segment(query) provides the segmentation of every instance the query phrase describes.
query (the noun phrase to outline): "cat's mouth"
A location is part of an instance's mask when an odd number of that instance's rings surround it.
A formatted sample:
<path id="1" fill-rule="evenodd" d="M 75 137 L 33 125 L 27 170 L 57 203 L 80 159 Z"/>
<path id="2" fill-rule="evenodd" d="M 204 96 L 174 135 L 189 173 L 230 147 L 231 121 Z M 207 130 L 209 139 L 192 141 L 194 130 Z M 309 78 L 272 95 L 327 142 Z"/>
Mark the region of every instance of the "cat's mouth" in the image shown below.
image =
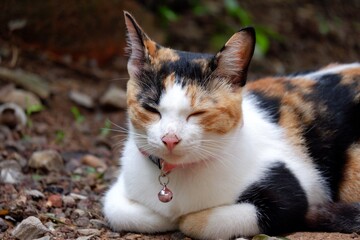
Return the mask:
<path id="1" fill-rule="evenodd" d="M 172 152 L 156 155 L 157 154 L 152 154 L 143 150 L 139 148 L 139 151 L 146 157 L 156 164 L 160 169 L 161 164 L 164 164 L 165 168 L 170 171 L 176 168 L 185 168 L 189 166 L 193 165 L 197 163 L 197 161 L 184 161 L 184 154 L 176 153 Z"/>

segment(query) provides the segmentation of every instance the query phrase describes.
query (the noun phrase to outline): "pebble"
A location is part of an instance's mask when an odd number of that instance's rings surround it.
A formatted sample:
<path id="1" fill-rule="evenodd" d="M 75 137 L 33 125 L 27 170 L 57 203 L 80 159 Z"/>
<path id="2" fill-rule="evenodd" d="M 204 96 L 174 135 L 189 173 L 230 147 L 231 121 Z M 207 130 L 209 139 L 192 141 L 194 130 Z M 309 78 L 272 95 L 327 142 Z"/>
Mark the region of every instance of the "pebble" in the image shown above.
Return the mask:
<path id="1" fill-rule="evenodd" d="M 72 207 L 76 205 L 75 199 L 71 196 L 63 196 L 62 199 L 63 202 L 65 207 Z"/>
<path id="2" fill-rule="evenodd" d="M 129 240 L 133 240 L 142 239 L 144 236 L 140 234 L 136 234 L 130 233 L 126 235 L 125 234 L 124 239 Z"/>
<path id="3" fill-rule="evenodd" d="M 107 166 L 104 162 L 104 161 L 97 157 L 93 155 L 88 154 L 83 157 L 82 157 L 81 161 L 82 163 L 95 168 L 99 168 L 106 169 L 107 167 Z"/>
<path id="4" fill-rule="evenodd" d="M 78 227 L 88 227 L 88 226 L 90 223 L 89 218 L 85 216 L 83 216 L 78 218 L 74 221 L 75 223 Z"/>
<path id="5" fill-rule="evenodd" d="M 91 235 L 87 236 L 81 236 L 75 239 L 78 240 L 87 240 L 91 239 L 94 235 Z"/>
<path id="6" fill-rule="evenodd" d="M 127 102 L 126 91 L 115 86 L 110 86 L 104 94 L 100 99 L 100 104 L 105 107 L 112 107 L 120 109 L 126 109 L 127 105 Z"/>
<path id="7" fill-rule="evenodd" d="M 46 236 L 39 238 L 33 240 L 51 240 L 51 237 L 49 236 Z"/>
<path id="8" fill-rule="evenodd" d="M 72 217 L 75 218 L 81 217 L 85 215 L 86 213 L 84 210 L 80 209 L 75 209 L 73 212 Z"/>
<path id="9" fill-rule="evenodd" d="M 30 216 L 22 221 L 21 223 L 16 226 L 12 233 L 13 236 L 21 240 L 32 240 L 36 238 L 42 237 L 46 233 L 49 231 L 41 222 L 39 219 L 33 216 Z"/>
<path id="10" fill-rule="evenodd" d="M 70 193 L 70 196 L 74 198 L 76 200 L 85 200 L 89 197 L 80 194 L 74 193 Z"/>
<path id="11" fill-rule="evenodd" d="M 27 118 L 25 113 L 23 109 L 18 105 L 14 103 L 7 103 L 0 105 L 0 125 L 4 125 L 7 126 L 12 129 L 21 128 L 25 126 L 27 121 Z"/>
<path id="12" fill-rule="evenodd" d="M 41 101 L 40 100 L 34 93 L 30 92 L 20 89 L 16 89 L 13 87 L 8 87 L 3 91 L 1 91 L 0 102 L 7 103 L 14 103 L 21 107 L 24 110 L 31 106 L 40 105 L 41 105 Z"/>
<path id="13" fill-rule="evenodd" d="M 44 151 L 40 151 L 34 152 L 30 158 L 29 162 L 29 166 L 36 169 L 45 169 L 49 171 L 61 171 L 64 167 L 64 165 L 63 160 L 61 156 L 57 151 L 51 150 L 42 150 Z"/>
<path id="14" fill-rule="evenodd" d="M 4 221 L 1 217 L 0 220 L 0 232 L 3 232 L 7 230 L 9 226 L 8 225 L 5 220 Z"/>
<path id="15" fill-rule="evenodd" d="M 77 232 L 82 235 L 94 235 L 99 236 L 101 232 L 100 230 L 96 229 L 78 229 Z"/>
<path id="16" fill-rule="evenodd" d="M 8 183 L 15 184 L 20 182 L 24 177 L 23 173 L 22 173 L 20 164 L 17 161 L 13 160 L 6 160 L 0 162 L 0 182 L 4 183 Z"/>
<path id="17" fill-rule="evenodd" d="M 69 95 L 69 98 L 74 102 L 79 105 L 83 107 L 90 108 L 88 109 L 94 108 L 94 101 L 89 95 L 82 93 L 78 91 L 72 90 Z"/>
<path id="18" fill-rule="evenodd" d="M 106 235 L 106 238 L 120 238 L 121 236 L 121 234 L 117 232 L 108 231 Z"/>
<path id="19" fill-rule="evenodd" d="M 56 224 L 54 222 L 50 221 L 49 221 L 45 223 L 45 226 L 51 231 L 55 231 Z"/>
<path id="20" fill-rule="evenodd" d="M 33 190 L 34 189 L 30 190 L 26 190 L 25 193 L 33 198 L 38 199 L 44 198 L 45 197 L 43 193 L 37 190 Z"/>
<path id="21" fill-rule="evenodd" d="M 107 227 L 107 223 L 104 221 L 97 219 L 90 219 L 90 223 L 93 224 L 91 225 L 97 229 L 101 229 Z"/>
<path id="22" fill-rule="evenodd" d="M 48 207 L 52 207 L 61 208 L 63 204 L 62 202 L 62 198 L 61 195 L 57 194 L 53 194 L 48 197 L 48 200 L 46 204 Z"/>

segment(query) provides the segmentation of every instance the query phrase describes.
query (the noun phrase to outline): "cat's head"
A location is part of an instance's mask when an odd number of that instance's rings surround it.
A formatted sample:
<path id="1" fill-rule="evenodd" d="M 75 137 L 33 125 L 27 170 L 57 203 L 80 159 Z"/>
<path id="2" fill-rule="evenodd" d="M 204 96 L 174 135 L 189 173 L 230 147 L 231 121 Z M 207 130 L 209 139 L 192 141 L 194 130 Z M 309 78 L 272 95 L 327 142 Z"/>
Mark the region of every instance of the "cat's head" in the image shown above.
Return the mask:
<path id="1" fill-rule="evenodd" d="M 255 43 L 255 33 L 253 28 L 245 28 L 234 34 L 217 54 L 213 55 L 179 51 L 164 47 L 151 40 L 129 13 L 125 12 L 125 21 L 127 30 L 129 59 L 128 64 L 129 79 L 127 89 L 128 114 L 130 119 L 130 127 L 139 149 L 162 158 L 172 164 L 184 164 L 207 159 L 215 156 L 213 152 L 218 150 L 225 141 L 227 135 L 239 127 L 242 122 L 242 111 L 241 107 L 242 95 L 242 89 L 246 82 L 248 67 L 253 54 Z"/>

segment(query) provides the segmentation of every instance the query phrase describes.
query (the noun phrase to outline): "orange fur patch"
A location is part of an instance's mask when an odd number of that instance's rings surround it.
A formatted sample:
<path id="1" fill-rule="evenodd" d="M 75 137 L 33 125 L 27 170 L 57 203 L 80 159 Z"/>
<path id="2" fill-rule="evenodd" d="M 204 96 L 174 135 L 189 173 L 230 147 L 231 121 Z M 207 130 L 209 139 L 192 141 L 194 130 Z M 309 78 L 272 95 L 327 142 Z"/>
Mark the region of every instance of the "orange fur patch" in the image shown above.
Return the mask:
<path id="1" fill-rule="evenodd" d="M 200 238 L 202 234 L 206 228 L 208 221 L 209 218 L 212 213 L 212 209 L 208 209 L 194 213 L 190 213 L 181 217 L 180 216 L 179 222 L 180 230 L 187 234 L 192 236 L 196 236 Z"/>
<path id="2" fill-rule="evenodd" d="M 154 49 L 156 50 L 155 54 L 151 57 L 151 62 L 152 66 L 156 69 L 160 69 L 160 68 L 164 62 L 174 62 L 180 59 L 179 55 L 173 50 L 169 48 L 160 47 L 159 49 Z"/>
<path id="3" fill-rule="evenodd" d="M 164 83 L 164 88 L 167 89 L 168 89 L 174 86 L 176 78 L 175 75 L 174 71 L 173 73 L 167 76 L 164 80 L 163 85 Z"/>
<path id="4" fill-rule="evenodd" d="M 145 130 L 147 126 L 151 124 L 152 122 L 156 121 L 160 118 L 157 114 L 146 111 L 139 103 L 138 99 L 137 101 L 138 88 L 133 80 L 129 79 L 127 86 L 127 99 L 128 111 L 129 117 L 131 121 L 135 128 L 143 130 Z"/>
<path id="5" fill-rule="evenodd" d="M 269 97 L 274 97 L 278 98 L 280 102 L 279 115 L 279 124 L 286 130 L 285 133 L 292 143 L 300 148 L 300 152 L 306 150 L 301 147 L 304 143 L 304 139 L 301 137 L 303 130 L 304 124 L 314 120 L 314 103 L 306 101 L 303 96 L 311 93 L 315 82 L 299 78 L 293 78 L 290 80 L 285 77 L 283 78 L 273 78 L 269 77 L 248 83 L 247 88 L 252 91 L 262 92 L 264 94 Z M 287 83 L 291 83 L 292 87 L 296 89 L 295 91 L 291 91 L 291 87 L 287 87 Z"/>
<path id="6" fill-rule="evenodd" d="M 347 154 L 348 158 L 345 166 L 343 180 L 340 186 L 340 193 L 339 191 L 340 200 L 346 202 L 360 202 L 360 143 L 351 146 L 348 150 Z"/>
<path id="7" fill-rule="evenodd" d="M 156 56 L 156 43 L 154 41 L 150 40 L 144 40 L 144 44 L 147 50 L 147 51 L 151 58 L 157 57 Z"/>
<path id="8" fill-rule="evenodd" d="M 199 122 L 205 131 L 220 134 L 225 134 L 236 128 L 241 121 L 242 117 L 242 111 L 241 107 L 242 97 L 242 89 L 238 89 L 231 92 L 229 88 L 226 85 L 208 93 L 205 92 L 198 87 L 194 86 L 189 87 L 187 93 L 191 100 L 191 104 L 195 112 L 198 111 L 204 111 L 204 113 L 199 116 Z"/>

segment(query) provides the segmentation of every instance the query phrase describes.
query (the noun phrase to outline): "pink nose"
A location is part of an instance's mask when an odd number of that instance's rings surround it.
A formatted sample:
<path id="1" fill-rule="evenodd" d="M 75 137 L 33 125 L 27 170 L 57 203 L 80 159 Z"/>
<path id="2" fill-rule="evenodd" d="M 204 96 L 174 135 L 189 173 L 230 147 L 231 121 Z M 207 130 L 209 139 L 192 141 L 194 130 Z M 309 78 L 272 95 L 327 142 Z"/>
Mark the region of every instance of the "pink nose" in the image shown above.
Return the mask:
<path id="1" fill-rule="evenodd" d="M 164 144 L 165 144 L 169 151 L 172 151 L 175 147 L 180 141 L 180 140 L 176 134 L 167 134 L 161 139 Z"/>

